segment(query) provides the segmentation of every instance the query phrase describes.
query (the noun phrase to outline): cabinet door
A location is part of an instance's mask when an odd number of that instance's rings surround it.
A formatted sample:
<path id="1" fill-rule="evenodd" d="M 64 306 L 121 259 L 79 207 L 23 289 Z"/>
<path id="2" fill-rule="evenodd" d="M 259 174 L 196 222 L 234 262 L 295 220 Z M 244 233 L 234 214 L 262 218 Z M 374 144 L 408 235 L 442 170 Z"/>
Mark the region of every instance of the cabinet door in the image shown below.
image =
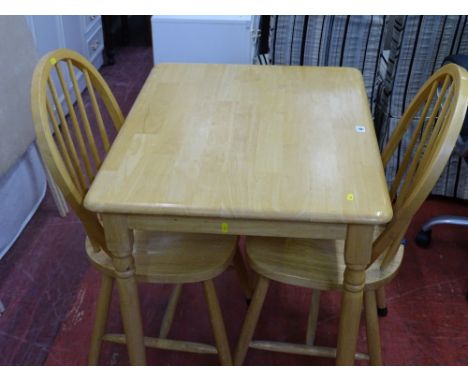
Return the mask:
<path id="1" fill-rule="evenodd" d="M 62 24 L 60 16 L 25 16 L 28 25 L 31 31 L 36 48 L 38 58 L 51 51 L 65 46 L 65 41 L 62 29 Z M 63 105 L 64 97 L 60 87 L 60 83 L 56 73 L 52 73 L 52 78 Z"/>
<path id="2" fill-rule="evenodd" d="M 61 31 L 61 21 L 59 16 L 26 16 L 26 19 L 34 40 L 38 54 L 41 56 L 50 51 L 65 46 L 63 35 Z"/>
<path id="3" fill-rule="evenodd" d="M 64 40 L 64 47 L 76 51 L 82 55 L 86 57 L 87 56 L 84 41 L 84 34 L 81 20 L 80 16 L 61 16 L 61 21 L 63 30 Z"/>
<path id="4" fill-rule="evenodd" d="M 47 53 L 56 49 L 65 47 L 76 51 L 83 54 L 84 46 L 82 36 L 82 30 L 79 16 L 26 16 L 27 23 L 32 33 L 38 55 L 40 57 Z M 52 76 L 58 95 L 65 113 L 68 113 L 68 109 L 62 89 L 58 77 L 53 70 Z M 66 70 L 64 70 L 64 79 L 69 89 L 72 89 L 72 83 L 68 75 Z M 80 88 L 84 89 L 84 79 L 78 78 Z M 71 91 L 72 102 L 75 102 L 75 96 Z"/>

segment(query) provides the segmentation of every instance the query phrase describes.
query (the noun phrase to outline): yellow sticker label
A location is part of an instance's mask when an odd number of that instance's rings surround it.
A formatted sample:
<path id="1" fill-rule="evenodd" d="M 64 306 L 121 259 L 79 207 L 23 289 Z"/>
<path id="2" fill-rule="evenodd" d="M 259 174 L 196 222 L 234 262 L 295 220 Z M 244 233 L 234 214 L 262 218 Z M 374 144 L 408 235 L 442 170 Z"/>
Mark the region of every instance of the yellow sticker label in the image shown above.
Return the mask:
<path id="1" fill-rule="evenodd" d="M 346 199 L 349 201 L 353 201 L 354 199 L 354 195 L 352 193 L 348 193 L 350 194 L 347 194 Z"/>
<path id="2" fill-rule="evenodd" d="M 224 233 L 228 233 L 229 229 L 228 223 L 222 223 L 221 226 L 221 232 Z"/>
<path id="3" fill-rule="evenodd" d="M 56 58 L 52 57 L 50 60 L 50 63 L 53 65 L 55 65 L 57 62 Z"/>

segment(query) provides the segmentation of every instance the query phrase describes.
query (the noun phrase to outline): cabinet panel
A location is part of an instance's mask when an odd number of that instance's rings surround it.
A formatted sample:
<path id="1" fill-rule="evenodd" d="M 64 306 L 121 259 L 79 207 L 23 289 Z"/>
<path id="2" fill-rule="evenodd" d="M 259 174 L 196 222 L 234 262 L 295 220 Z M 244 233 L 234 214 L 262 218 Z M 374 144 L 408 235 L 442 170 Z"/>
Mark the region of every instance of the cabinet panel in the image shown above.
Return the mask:
<path id="1" fill-rule="evenodd" d="M 101 17 L 97 16 L 44 16 L 26 16 L 27 23 L 31 30 L 39 56 L 41 56 L 50 51 L 59 48 L 68 48 L 77 51 L 88 59 L 102 64 L 102 60 L 96 60 L 97 55 L 102 53 L 103 40 L 102 36 Z"/>
<path id="2" fill-rule="evenodd" d="M 103 42 L 101 22 L 101 16 L 26 16 L 27 23 L 32 32 L 36 47 L 39 57 L 53 50 L 60 48 L 67 48 L 78 52 L 89 60 L 98 68 L 103 65 Z M 52 77 L 57 89 L 65 111 L 67 111 L 67 108 L 56 73 L 52 72 Z M 76 75 L 80 89 L 84 88 L 85 82 L 81 72 Z M 72 89 L 72 82 L 64 69 L 65 79 L 69 88 Z"/>
<path id="3" fill-rule="evenodd" d="M 63 46 L 63 34 L 61 31 L 61 27 L 57 16 L 27 16 L 28 25 L 31 29 L 38 54 L 41 56 L 50 51 Z"/>
<path id="4" fill-rule="evenodd" d="M 102 28 L 99 28 L 89 39 L 87 42 L 87 54 L 91 62 L 92 61 L 93 61 L 98 54 L 102 54 L 103 49 L 104 45 L 103 38 L 103 33 Z"/>
<path id="5" fill-rule="evenodd" d="M 85 28 L 84 31 L 87 35 L 96 24 L 101 24 L 101 21 L 100 16 L 96 15 L 86 15 L 88 16 L 83 16 L 84 20 L 84 24 Z"/>
<path id="6" fill-rule="evenodd" d="M 64 37 L 64 47 L 76 51 L 85 56 L 86 56 L 86 53 L 84 44 L 82 27 L 80 18 L 76 16 L 62 16 L 61 19 Z"/>

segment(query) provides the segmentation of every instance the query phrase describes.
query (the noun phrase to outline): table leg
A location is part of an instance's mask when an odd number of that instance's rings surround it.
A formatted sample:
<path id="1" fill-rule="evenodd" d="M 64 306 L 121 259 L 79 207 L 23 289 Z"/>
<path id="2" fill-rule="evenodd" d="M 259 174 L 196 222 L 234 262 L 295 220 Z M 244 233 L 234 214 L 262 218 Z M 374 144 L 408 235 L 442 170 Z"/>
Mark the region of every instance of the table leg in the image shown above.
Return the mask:
<path id="1" fill-rule="evenodd" d="M 346 265 L 342 295 L 340 319 L 339 324 L 338 334 L 337 357 L 336 361 L 337 365 L 350 365 L 354 364 L 354 358 L 358 336 L 360 319 L 363 302 L 363 291 L 365 283 L 365 269 L 370 260 L 373 234 L 373 226 L 369 225 L 350 225 L 348 227 L 344 254 Z"/>
<path id="2" fill-rule="evenodd" d="M 130 361 L 131 365 L 146 365 L 146 360 L 142 323 L 137 285 L 135 274 L 134 260 L 132 255 L 133 243 L 133 231 L 128 229 L 125 216 L 111 215 L 103 215 L 103 222 L 106 238 L 106 242 L 112 256 L 112 261 L 116 271 L 116 281 L 118 289 L 120 301 L 120 307 Z"/>

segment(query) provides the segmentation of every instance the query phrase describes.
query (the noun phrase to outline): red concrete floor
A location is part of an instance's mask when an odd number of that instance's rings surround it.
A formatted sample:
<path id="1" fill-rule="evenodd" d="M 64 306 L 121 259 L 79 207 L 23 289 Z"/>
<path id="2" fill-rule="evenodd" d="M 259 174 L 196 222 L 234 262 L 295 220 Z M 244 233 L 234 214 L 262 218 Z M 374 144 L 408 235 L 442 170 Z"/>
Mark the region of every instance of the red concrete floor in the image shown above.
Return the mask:
<path id="1" fill-rule="evenodd" d="M 85 365 L 99 281 L 99 273 L 89 266 L 84 247 L 84 230 L 75 216 L 59 217 L 51 196 L 47 193 L 45 199 L 19 239 L 0 263 L 0 298 L 7 309 L 0 319 L 0 365 Z M 468 203 L 453 200 L 429 199 L 414 218 L 407 234 L 408 244 L 400 273 L 387 288 L 388 316 L 380 319 L 383 357 L 385 365 L 468 365 L 468 301 L 464 298 L 468 288 L 468 229 L 459 227 L 442 226 L 434 228 L 431 247 L 423 250 L 414 244 L 414 238 L 421 225 L 431 217 L 442 214 L 468 215 Z M 304 339 L 310 290 L 272 283 L 256 332 L 258 338 L 300 342 Z M 117 51 L 117 65 L 103 68 L 102 72 L 126 115 L 129 110 L 152 65 L 151 49 L 142 47 L 127 47 Z M 203 342 L 213 342 L 202 285 L 185 285 L 170 337 Z M 235 347 L 247 307 L 234 270 L 229 270 L 215 281 L 231 347 Z M 143 285 L 140 290 L 145 331 L 146 335 L 157 335 L 171 287 L 162 285 Z M 336 340 L 340 298 L 338 293 L 324 293 L 321 300 L 316 343 L 326 346 L 334 346 Z M 268 352 L 249 349 L 245 365 L 333 365 L 334 360 Z M 216 356 L 148 349 L 148 364 L 155 365 L 214 365 L 218 363 Z M 127 353 L 124 346 L 104 343 L 101 359 L 101 365 L 128 365 Z M 109 326 L 114 331 L 121 329 L 117 299 L 114 295 Z M 364 325 L 362 324 L 358 349 L 366 352 Z"/>

